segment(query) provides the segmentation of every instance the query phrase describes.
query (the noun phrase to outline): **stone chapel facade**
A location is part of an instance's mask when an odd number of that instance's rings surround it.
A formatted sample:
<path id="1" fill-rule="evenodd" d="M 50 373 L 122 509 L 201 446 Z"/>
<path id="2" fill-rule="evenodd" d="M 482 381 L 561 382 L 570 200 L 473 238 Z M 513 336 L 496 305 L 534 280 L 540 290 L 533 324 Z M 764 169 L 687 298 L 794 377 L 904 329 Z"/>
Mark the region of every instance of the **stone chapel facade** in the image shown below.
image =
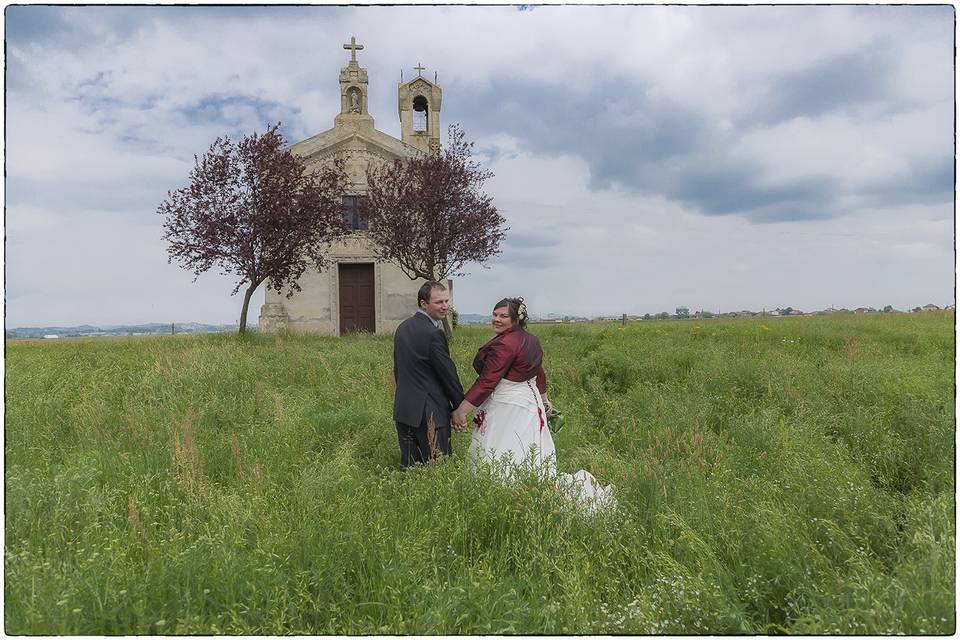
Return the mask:
<path id="1" fill-rule="evenodd" d="M 354 331 L 391 332 L 416 309 L 416 291 L 424 280 L 410 280 L 396 265 L 377 261 L 363 221 L 357 216 L 356 203 L 366 192 L 367 166 L 439 150 L 440 128 L 441 88 L 420 75 L 424 68 L 418 64 L 418 76 L 407 82 L 398 82 L 398 106 L 402 136 L 400 140 L 374 129 L 374 118 L 368 112 L 368 73 L 357 62 L 356 51 L 364 48 L 353 39 L 344 48 L 351 51 L 351 60 L 340 72 L 341 111 L 335 118 L 333 128 L 292 145 L 288 150 L 304 159 L 308 171 L 315 170 L 337 158 L 344 160 L 350 184 L 349 194 L 344 199 L 344 215 L 353 230 L 350 236 L 330 247 L 328 265 L 321 271 L 309 267 L 298 282 L 302 290 L 291 297 L 267 287 L 258 322 L 259 331 L 289 330 L 298 332 L 338 335 Z"/>

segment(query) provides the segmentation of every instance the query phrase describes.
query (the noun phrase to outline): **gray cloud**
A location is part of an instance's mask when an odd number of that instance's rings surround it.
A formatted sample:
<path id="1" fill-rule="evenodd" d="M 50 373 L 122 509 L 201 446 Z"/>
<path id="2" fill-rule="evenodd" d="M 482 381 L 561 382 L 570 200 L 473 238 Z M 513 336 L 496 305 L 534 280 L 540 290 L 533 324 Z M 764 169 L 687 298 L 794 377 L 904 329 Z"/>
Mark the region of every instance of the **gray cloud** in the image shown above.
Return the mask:
<path id="1" fill-rule="evenodd" d="M 558 232 L 554 229 L 545 228 L 542 228 L 531 231 L 516 231 L 512 230 L 507 233 L 506 242 L 512 247 L 518 249 L 547 249 L 555 247 L 560 244 L 560 240 Z"/>
<path id="2" fill-rule="evenodd" d="M 892 65 L 893 52 L 883 45 L 879 45 L 875 48 L 852 53 L 825 60 L 808 68 L 790 72 L 771 78 L 763 100 L 740 121 L 740 126 L 749 127 L 761 123 L 767 124 L 785 121 L 797 117 L 814 117 L 841 109 L 850 109 L 887 98 L 889 94 L 888 73 Z M 886 109 L 895 106 L 888 103 Z"/>
<path id="3" fill-rule="evenodd" d="M 288 122 L 295 120 L 300 111 L 297 107 L 272 100 L 264 99 L 258 96 L 210 94 L 197 101 L 183 106 L 178 109 L 190 124 L 217 123 L 220 127 L 225 125 L 232 130 L 233 135 L 240 133 L 246 134 L 250 132 L 243 130 L 251 117 L 264 123 L 261 127 L 281 121 Z M 289 136 L 289 130 L 283 132 Z"/>
<path id="4" fill-rule="evenodd" d="M 678 183 L 670 189 L 674 196 L 690 204 L 700 207 L 703 213 L 715 215 L 741 214 L 754 222 L 772 222 L 788 220 L 819 219 L 836 215 L 833 201 L 839 190 L 834 180 L 827 178 L 810 178 L 794 181 L 785 185 L 771 187 L 757 184 L 754 167 L 723 164 L 721 159 L 711 163 L 703 160 L 681 176 Z"/>
<path id="5" fill-rule="evenodd" d="M 501 247 L 501 253 L 497 256 L 490 260 L 490 265 L 508 266 L 526 269 L 547 269 L 557 264 L 562 258 L 557 251 L 562 243 L 561 233 L 556 229 L 547 227 L 539 227 L 534 229 L 520 230 L 512 229 L 508 231 Z"/>
<path id="6" fill-rule="evenodd" d="M 24 205 L 79 212 L 95 210 L 100 212 L 120 214 L 126 219 L 156 222 L 156 209 L 169 191 L 187 184 L 188 175 L 185 170 L 181 180 L 177 181 L 150 179 L 142 179 L 132 175 L 128 181 L 116 180 L 111 183 L 89 183 L 82 180 L 64 179 L 56 189 L 49 189 L 49 180 L 28 178 L 16 180 L 7 191 L 7 206 L 20 206 Z"/>
<path id="7" fill-rule="evenodd" d="M 520 146 L 545 155 L 568 153 L 583 157 L 589 165 L 591 187 L 597 191 L 618 185 L 645 195 L 658 194 L 693 206 L 706 215 L 741 215 L 756 223 L 836 217 L 853 212 L 840 203 L 845 197 L 878 198 L 900 204 L 944 201 L 952 196 L 952 157 L 933 162 L 933 169 L 919 165 L 897 178 L 888 180 L 873 194 L 874 186 L 843 186 L 843 175 L 799 175 L 771 187 L 765 179 L 765 170 L 775 165 L 790 166 L 792 150 L 770 146 L 766 158 L 737 155 L 735 151 L 742 136 L 760 127 L 800 117 L 811 118 L 868 105 L 884 98 L 888 53 L 864 51 L 825 61 L 814 67 L 773 78 L 764 93 L 768 97 L 736 122 L 725 126 L 704 109 L 700 110 L 665 99 L 652 99 L 643 91 L 641 82 L 611 90 L 600 87 L 588 93 L 552 84 L 532 84 L 504 78 L 483 91 L 459 86 L 448 102 L 473 131 L 467 132 L 479 139 L 504 130 L 519 140 Z M 886 98 L 885 112 L 901 108 L 895 100 Z"/>
<path id="8" fill-rule="evenodd" d="M 545 154 L 572 152 L 590 161 L 595 188 L 603 188 L 618 180 L 646 188 L 655 182 L 650 169 L 662 174 L 665 162 L 691 153 L 714 136 L 704 116 L 681 104 L 647 98 L 635 87 L 620 87 L 615 91 L 573 92 L 556 85 L 522 83 L 505 79 L 495 83 L 488 89 L 478 92 L 467 86 L 451 91 L 450 109 L 476 128 L 475 136 L 481 139 L 505 131 L 523 141 L 523 146 Z"/>
<path id="9" fill-rule="evenodd" d="M 518 249 L 512 246 L 507 241 L 502 248 L 501 254 L 491 259 L 488 266 L 505 266 L 527 270 L 548 269 L 558 264 L 558 257 L 542 250 Z M 479 268 L 468 268 L 467 273 L 477 273 Z"/>
<path id="10" fill-rule="evenodd" d="M 880 183 L 873 186 L 868 195 L 868 201 L 875 206 L 899 206 L 913 204 L 939 204 L 954 201 L 955 169 L 953 158 L 944 158 L 938 161 L 919 163 L 911 167 L 909 174 L 903 179 L 891 184 Z"/>
<path id="11" fill-rule="evenodd" d="M 68 36 L 72 26 L 65 17 L 61 7 L 39 6 L 7 6 L 4 12 L 5 24 L 5 36 L 11 44 L 34 43 L 40 43 L 52 39 L 56 39 L 59 45 Z"/>
<path id="12" fill-rule="evenodd" d="M 6 37 L 14 43 L 40 43 L 54 41 L 59 46 L 85 43 L 90 46 L 101 44 L 87 38 L 89 24 L 96 24 L 116 38 L 127 39 L 150 28 L 157 21 L 181 21 L 211 18 L 219 21 L 230 20 L 253 20 L 265 18 L 276 19 L 278 15 L 277 8 L 268 6 L 203 6 L 44 6 L 10 6 L 5 9 Z M 333 18 L 343 13 L 344 9 L 339 7 L 302 7 L 284 7 L 282 17 L 287 20 Z"/>

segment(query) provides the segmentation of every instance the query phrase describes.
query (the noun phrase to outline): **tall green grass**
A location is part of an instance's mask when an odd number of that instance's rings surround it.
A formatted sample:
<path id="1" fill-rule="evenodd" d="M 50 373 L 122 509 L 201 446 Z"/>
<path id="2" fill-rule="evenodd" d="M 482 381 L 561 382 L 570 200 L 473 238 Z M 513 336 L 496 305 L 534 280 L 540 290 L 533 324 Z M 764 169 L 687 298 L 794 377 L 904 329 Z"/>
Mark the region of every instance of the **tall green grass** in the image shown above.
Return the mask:
<path id="1" fill-rule="evenodd" d="M 5 632 L 12 634 L 299 634 L 664 633 L 943 634 L 955 631 L 954 340 L 952 314 L 896 316 L 534 326 L 545 347 L 551 397 L 567 416 L 568 426 L 556 439 L 561 472 L 585 468 L 616 488 L 620 509 L 590 518 L 567 506 L 558 492 L 532 475 L 506 486 L 485 470 L 473 475 L 464 462 L 469 434 L 454 434 L 455 457 L 401 473 L 392 413 L 391 337 L 195 336 L 6 344 L 6 414 Z M 464 326 L 451 347 L 466 387 L 473 379 L 469 363 L 488 330 Z"/>

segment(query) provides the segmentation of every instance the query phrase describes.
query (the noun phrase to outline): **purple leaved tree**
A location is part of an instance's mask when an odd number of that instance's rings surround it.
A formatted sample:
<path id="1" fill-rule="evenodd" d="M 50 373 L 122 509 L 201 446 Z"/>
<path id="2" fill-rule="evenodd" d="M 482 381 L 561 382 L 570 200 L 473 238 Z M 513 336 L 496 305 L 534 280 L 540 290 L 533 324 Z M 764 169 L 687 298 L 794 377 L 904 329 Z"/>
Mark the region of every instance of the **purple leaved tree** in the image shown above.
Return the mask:
<path id="1" fill-rule="evenodd" d="M 317 172 L 307 173 L 303 160 L 284 150 L 285 142 L 277 123 L 261 135 L 254 133 L 235 143 L 226 137 L 215 139 L 205 155 L 196 158 L 187 186 L 171 192 L 157 210 L 164 218 L 164 237 L 168 242 L 168 260 L 194 272 L 195 278 L 217 265 L 224 275 L 235 275 L 238 279 L 231 296 L 246 286 L 239 327 L 240 334 L 244 334 L 250 298 L 259 285 L 269 278 L 269 286 L 279 291 L 289 286 L 288 298 L 300 289 L 297 281 L 309 265 L 325 266 L 324 251 L 332 241 L 346 233 L 342 212 L 342 198 L 347 186 L 347 178 L 342 163 L 334 163 Z"/>
<path id="2" fill-rule="evenodd" d="M 457 124 L 448 128 L 448 143 L 442 150 L 369 168 L 367 172 L 368 189 L 361 208 L 369 223 L 369 237 L 373 241 L 378 258 L 395 264 L 412 280 L 419 278 L 440 281 L 450 276 L 462 275 L 462 267 L 469 262 L 482 263 L 499 252 L 499 246 L 507 230 L 504 218 L 492 203 L 492 198 L 482 191 L 483 183 L 494 175 L 471 158 L 473 143 L 466 141 L 464 132 Z M 450 325 L 445 317 L 444 330 L 450 335 Z"/>

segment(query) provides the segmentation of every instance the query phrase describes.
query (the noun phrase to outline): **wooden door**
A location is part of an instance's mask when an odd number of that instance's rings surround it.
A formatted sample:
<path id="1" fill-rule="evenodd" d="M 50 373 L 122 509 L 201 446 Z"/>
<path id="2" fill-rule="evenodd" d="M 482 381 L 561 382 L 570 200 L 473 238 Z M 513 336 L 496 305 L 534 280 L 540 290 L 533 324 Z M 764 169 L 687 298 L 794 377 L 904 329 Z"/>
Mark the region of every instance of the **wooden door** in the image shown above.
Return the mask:
<path id="1" fill-rule="evenodd" d="M 374 284 L 374 265 L 369 263 L 363 264 L 339 263 L 339 291 L 340 333 L 363 331 L 376 332 Z"/>

